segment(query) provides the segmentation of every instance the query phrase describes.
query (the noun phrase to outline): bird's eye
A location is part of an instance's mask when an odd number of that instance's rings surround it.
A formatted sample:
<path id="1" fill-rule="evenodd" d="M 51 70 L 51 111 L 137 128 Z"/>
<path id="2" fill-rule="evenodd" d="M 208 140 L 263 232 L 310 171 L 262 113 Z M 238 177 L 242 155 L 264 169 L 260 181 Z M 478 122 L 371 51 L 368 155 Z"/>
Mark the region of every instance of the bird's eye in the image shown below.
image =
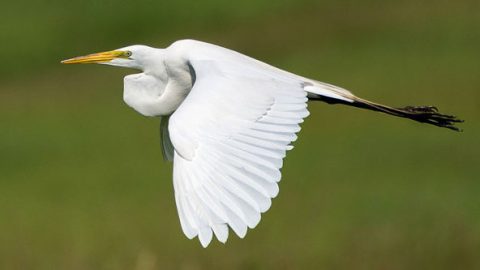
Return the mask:
<path id="1" fill-rule="evenodd" d="M 124 55 L 127 57 L 130 57 L 132 54 L 132 52 L 130 51 L 126 51 Z"/>

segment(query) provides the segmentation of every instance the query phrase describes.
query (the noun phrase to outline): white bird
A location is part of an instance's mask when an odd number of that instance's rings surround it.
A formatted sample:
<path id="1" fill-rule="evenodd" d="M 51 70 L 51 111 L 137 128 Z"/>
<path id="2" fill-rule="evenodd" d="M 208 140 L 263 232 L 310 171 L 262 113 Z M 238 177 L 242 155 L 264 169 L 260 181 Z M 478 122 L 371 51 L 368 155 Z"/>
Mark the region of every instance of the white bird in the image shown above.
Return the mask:
<path id="1" fill-rule="evenodd" d="M 308 115 L 307 100 L 318 100 L 333 104 L 343 104 L 381 112 L 459 131 L 453 124 L 462 121 L 452 116 L 440 114 L 434 106 L 394 108 L 361 99 L 345 89 L 290 73 L 226 48 L 194 40 L 179 40 L 163 50 L 142 45 L 129 46 L 111 51 L 82 56 L 62 61 L 66 64 L 83 63 L 97 63 L 136 69 L 143 72 L 124 77 L 124 102 L 144 116 L 162 116 L 161 133 L 163 154 L 165 158 L 174 162 L 173 178 L 176 204 L 182 230 L 187 237 L 191 239 L 197 236 L 205 248 L 211 241 L 214 234 L 221 243 L 226 243 L 230 227 L 241 239 L 245 236 L 248 228 L 254 228 L 259 222 L 262 214 L 270 208 L 272 198 L 276 197 L 279 191 L 278 183 L 281 178 L 282 161 L 300 129 L 300 125 Z"/>

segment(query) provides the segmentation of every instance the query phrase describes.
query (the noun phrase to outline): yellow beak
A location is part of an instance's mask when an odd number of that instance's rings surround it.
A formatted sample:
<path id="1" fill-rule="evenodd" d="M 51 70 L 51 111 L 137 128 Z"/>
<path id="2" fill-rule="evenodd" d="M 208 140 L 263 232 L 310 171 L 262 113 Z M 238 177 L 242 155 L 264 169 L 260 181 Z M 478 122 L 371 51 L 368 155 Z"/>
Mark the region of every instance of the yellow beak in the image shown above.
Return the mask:
<path id="1" fill-rule="evenodd" d="M 115 58 L 128 58 L 125 51 L 114 50 L 112 51 L 102 52 L 98 53 L 90 54 L 89 55 L 76 57 L 69 59 L 61 61 L 61 63 L 66 64 L 78 64 L 99 63 L 103 63 L 108 62 L 114 59 Z"/>

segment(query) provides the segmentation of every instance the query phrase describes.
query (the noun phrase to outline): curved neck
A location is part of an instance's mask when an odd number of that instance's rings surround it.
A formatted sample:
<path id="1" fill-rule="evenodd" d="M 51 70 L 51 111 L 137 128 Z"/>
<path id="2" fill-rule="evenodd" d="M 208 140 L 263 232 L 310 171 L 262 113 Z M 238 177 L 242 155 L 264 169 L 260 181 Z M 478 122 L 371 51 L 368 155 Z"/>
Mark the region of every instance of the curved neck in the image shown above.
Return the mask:
<path id="1" fill-rule="evenodd" d="M 126 76 L 124 80 L 124 101 L 138 112 L 146 116 L 159 116 L 172 114 L 180 105 L 184 100 L 190 91 L 193 85 L 193 77 L 187 63 L 183 61 L 169 61 L 165 51 L 160 49 L 154 53 L 163 55 L 156 55 L 150 63 L 147 59 L 142 60 L 144 64 L 143 73 Z M 163 61 L 157 61 L 162 57 Z"/>
<path id="2" fill-rule="evenodd" d="M 152 75 L 156 77 L 161 77 L 166 76 L 166 67 L 165 65 L 166 53 L 165 49 L 151 48 L 151 50 L 148 55 L 144 56 L 140 56 L 137 61 L 141 64 L 141 69 L 145 74 Z"/>

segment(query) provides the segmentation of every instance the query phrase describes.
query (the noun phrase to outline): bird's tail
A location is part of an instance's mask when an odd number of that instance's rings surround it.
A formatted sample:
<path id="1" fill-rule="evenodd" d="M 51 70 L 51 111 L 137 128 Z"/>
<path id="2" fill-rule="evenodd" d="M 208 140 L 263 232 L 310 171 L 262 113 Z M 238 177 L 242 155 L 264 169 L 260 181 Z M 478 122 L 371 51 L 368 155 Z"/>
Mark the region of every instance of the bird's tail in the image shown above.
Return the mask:
<path id="1" fill-rule="evenodd" d="M 357 97 L 350 92 L 341 88 L 338 88 L 331 85 L 325 84 L 329 89 L 329 91 L 334 90 L 334 94 L 325 95 L 322 91 L 310 91 L 306 88 L 309 93 L 308 97 L 311 100 L 319 100 L 331 104 L 342 104 L 380 112 L 404 118 L 407 118 L 416 121 L 450 129 L 456 131 L 462 131 L 454 124 L 465 122 L 453 115 L 441 114 L 436 106 L 409 106 L 397 108 L 384 105 L 373 102 Z"/>

